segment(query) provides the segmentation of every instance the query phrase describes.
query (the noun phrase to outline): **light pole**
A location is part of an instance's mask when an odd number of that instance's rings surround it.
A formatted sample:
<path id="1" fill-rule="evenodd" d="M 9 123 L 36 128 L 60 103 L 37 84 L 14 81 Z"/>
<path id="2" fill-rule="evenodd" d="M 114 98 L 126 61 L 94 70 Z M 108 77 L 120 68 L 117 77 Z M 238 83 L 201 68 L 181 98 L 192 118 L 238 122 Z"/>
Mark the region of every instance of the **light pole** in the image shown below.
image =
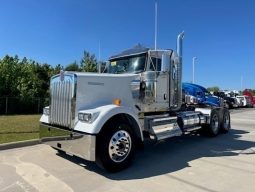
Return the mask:
<path id="1" fill-rule="evenodd" d="M 157 48 L 157 20 L 158 12 L 157 14 L 158 10 L 157 12 L 158 6 L 157 5 L 157 1 L 155 1 L 155 51 Z"/>
<path id="2" fill-rule="evenodd" d="M 195 71 L 195 60 L 197 60 L 197 57 L 193 57 L 192 62 L 193 60 L 192 65 L 193 63 L 192 67 L 193 71 L 192 72 L 192 83 L 196 82 L 195 81 L 194 79 L 195 77 L 195 73 L 194 75 Z"/>
<path id="3" fill-rule="evenodd" d="M 241 91 L 243 91 L 243 76 L 241 76 Z"/>

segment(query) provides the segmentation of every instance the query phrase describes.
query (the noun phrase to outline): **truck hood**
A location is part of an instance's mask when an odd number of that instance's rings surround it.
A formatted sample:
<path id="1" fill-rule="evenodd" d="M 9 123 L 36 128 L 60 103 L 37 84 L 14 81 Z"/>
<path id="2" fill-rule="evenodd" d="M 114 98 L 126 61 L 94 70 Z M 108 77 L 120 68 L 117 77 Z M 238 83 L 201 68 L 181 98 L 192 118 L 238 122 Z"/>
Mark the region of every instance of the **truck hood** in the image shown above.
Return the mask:
<path id="1" fill-rule="evenodd" d="M 52 124 L 72 128 L 78 120 L 78 115 L 79 111 L 93 109 L 104 106 L 112 104 L 118 99 L 118 105 L 126 107 L 135 112 L 135 108 L 131 85 L 132 80 L 139 78 L 139 75 L 129 74 L 116 74 L 106 74 L 88 73 L 66 72 L 61 71 L 61 73 L 52 77 L 50 84 L 50 123 Z"/>
<path id="2" fill-rule="evenodd" d="M 215 106 L 219 107 L 220 105 L 220 99 L 218 97 L 212 96 L 207 96 L 206 99 L 205 103 L 211 106 Z"/>
<path id="3" fill-rule="evenodd" d="M 76 106 L 76 110 L 81 110 L 109 104 L 112 104 L 113 100 L 117 98 L 121 100 L 121 105 L 129 107 L 133 106 L 133 99 L 132 95 L 131 84 L 132 80 L 139 78 L 139 75 L 133 74 L 110 74 L 88 73 L 74 73 L 77 77 Z"/>

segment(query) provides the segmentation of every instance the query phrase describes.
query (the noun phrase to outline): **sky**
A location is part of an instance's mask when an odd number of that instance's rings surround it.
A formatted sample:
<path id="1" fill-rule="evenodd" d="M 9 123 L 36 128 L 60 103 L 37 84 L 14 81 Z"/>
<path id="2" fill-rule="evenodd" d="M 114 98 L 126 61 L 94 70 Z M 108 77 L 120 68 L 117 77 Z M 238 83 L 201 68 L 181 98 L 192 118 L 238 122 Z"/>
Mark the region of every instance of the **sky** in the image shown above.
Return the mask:
<path id="1" fill-rule="evenodd" d="M 154 48 L 155 0 L 0 0 L 0 59 L 7 54 L 12 56 L 17 55 L 21 58 L 26 57 L 42 63 L 47 63 L 54 66 L 58 64 L 65 66 L 75 61 L 80 61 L 84 50 L 94 54 L 102 60 L 107 60 L 110 56 L 132 47 L 139 43 L 147 47 Z M 157 0 L 158 8 L 158 26 L 157 47 L 163 49 L 167 48 L 176 49 L 176 36 L 184 30 L 185 34 L 183 49 L 183 81 L 192 82 L 192 58 L 197 57 L 195 64 L 195 82 L 205 87 L 218 86 L 222 89 L 238 90 L 246 88 L 255 89 L 255 0 Z"/>

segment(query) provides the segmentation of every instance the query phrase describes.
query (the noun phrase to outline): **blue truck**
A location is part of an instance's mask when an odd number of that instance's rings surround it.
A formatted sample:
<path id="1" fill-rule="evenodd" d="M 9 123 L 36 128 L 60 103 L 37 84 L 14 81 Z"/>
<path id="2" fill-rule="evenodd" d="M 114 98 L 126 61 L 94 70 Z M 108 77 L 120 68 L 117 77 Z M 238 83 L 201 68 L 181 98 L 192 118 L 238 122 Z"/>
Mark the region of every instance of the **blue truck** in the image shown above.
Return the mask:
<path id="1" fill-rule="evenodd" d="M 222 99 L 216 96 L 213 96 L 207 89 L 202 86 L 196 84 L 190 83 L 182 83 L 182 89 L 184 98 L 183 98 L 185 103 L 189 105 L 196 105 L 205 106 L 218 107 L 222 107 L 223 105 L 224 104 Z"/>

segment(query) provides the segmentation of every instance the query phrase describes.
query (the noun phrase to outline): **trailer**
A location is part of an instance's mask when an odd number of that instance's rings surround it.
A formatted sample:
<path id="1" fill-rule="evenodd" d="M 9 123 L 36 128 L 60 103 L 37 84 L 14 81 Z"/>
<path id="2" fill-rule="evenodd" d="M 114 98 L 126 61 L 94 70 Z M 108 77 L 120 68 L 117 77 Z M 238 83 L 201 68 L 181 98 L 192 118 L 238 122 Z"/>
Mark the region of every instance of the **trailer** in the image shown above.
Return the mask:
<path id="1" fill-rule="evenodd" d="M 83 158 L 89 161 L 94 161 L 100 166 L 111 172 L 119 171 L 129 166 L 138 148 L 142 146 L 145 140 L 149 139 L 158 141 L 194 132 L 194 131 L 203 133 L 213 137 L 221 133 L 227 133 L 230 128 L 230 114 L 228 110 L 221 107 L 203 106 L 196 106 L 191 107 L 183 101 L 182 88 L 182 43 L 184 36 L 183 32 L 178 35 L 176 52 L 170 49 L 156 50 L 142 47 L 138 47 L 124 51 L 119 54 L 110 57 L 106 74 L 74 72 L 61 71 L 60 74 L 53 76 L 50 81 L 50 105 L 44 108 L 43 114 L 40 120 L 40 133 L 41 141 L 53 147 L 61 153 L 65 153 Z"/>

